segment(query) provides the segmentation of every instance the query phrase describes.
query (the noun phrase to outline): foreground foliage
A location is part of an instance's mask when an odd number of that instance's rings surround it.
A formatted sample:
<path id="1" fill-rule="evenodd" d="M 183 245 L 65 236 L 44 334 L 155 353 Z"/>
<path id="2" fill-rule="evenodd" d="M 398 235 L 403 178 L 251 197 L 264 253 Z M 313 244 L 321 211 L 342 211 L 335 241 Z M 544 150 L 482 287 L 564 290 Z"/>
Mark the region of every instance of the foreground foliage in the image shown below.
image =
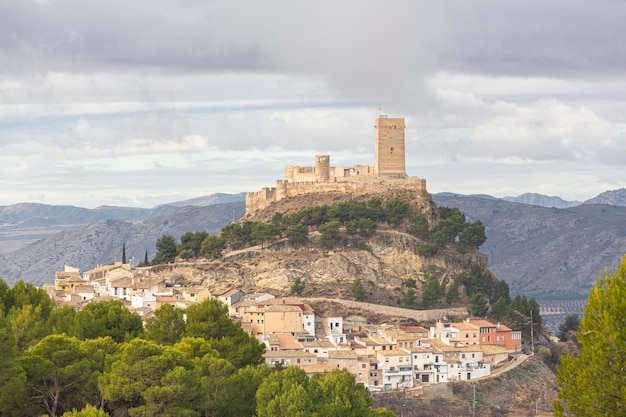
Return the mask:
<path id="1" fill-rule="evenodd" d="M 22 283 L 10 289 L 0 278 L 0 417 L 26 417 L 39 415 L 77 417 L 101 417 L 109 415 L 137 417 L 159 416 L 184 417 L 282 415 L 324 416 L 322 415 L 369 416 L 371 400 L 368 391 L 355 383 L 354 376 L 346 372 L 311 380 L 300 369 L 272 370 L 263 363 L 264 346 L 244 331 L 228 317 L 226 306 L 214 298 L 192 306 L 184 311 L 165 305 L 146 323 L 145 332 L 140 318 L 126 309 L 119 300 L 90 303 L 77 313 L 70 307 L 54 307 L 44 290 Z M 277 381 L 284 381 L 279 407 L 272 403 L 267 387 Z M 310 386 L 304 401 L 311 406 L 303 409 L 298 393 Z M 274 409 L 288 410 L 288 414 L 273 414 Z M 384 409 L 375 415 L 388 415 Z M 28 331 L 27 324 L 38 331 Z"/>
<path id="2" fill-rule="evenodd" d="M 565 355 L 561 359 L 561 366 L 556 377 L 562 390 L 559 395 L 561 402 L 555 402 L 556 416 L 623 416 L 626 409 L 626 319 L 626 255 L 612 275 L 607 271 L 603 272 L 598 282 L 592 287 L 577 336 L 581 347 L 580 353 L 576 356 Z"/>

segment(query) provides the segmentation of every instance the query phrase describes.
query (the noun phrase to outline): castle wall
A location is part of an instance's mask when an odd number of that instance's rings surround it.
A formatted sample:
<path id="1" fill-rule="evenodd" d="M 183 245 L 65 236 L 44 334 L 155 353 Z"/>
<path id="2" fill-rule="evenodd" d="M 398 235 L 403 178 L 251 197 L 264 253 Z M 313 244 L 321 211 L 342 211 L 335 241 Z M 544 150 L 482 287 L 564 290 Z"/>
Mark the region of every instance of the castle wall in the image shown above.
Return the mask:
<path id="1" fill-rule="evenodd" d="M 330 155 L 316 155 L 315 160 L 315 166 L 286 166 L 284 170 L 284 179 L 276 181 L 276 186 L 271 188 L 264 188 L 259 192 L 250 192 L 246 194 L 246 213 L 251 213 L 264 208 L 273 202 L 287 197 L 314 193 L 335 192 L 349 193 L 356 195 L 385 191 L 388 186 L 400 186 L 404 188 L 426 191 L 426 181 L 415 177 L 407 177 L 405 169 L 405 122 L 403 118 L 389 118 L 381 115 L 376 119 L 375 158 L 375 165 L 359 164 L 351 166 L 330 166 Z"/>
<path id="2" fill-rule="evenodd" d="M 246 194 L 246 213 L 250 213 L 265 208 L 275 201 L 279 201 L 287 197 L 317 193 L 334 192 L 339 192 L 354 195 L 361 195 L 375 193 L 381 193 L 388 190 L 391 187 L 399 187 L 420 191 L 426 191 L 426 180 L 415 177 L 408 177 L 401 179 L 383 179 L 377 180 L 371 177 L 368 178 L 364 176 L 358 181 L 349 180 L 323 183 L 311 182 L 290 183 L 286 181 L 277 181 L 277 187 L 273 188 L 265 188 L 260 192 L 250 192 Z M 354 179 L 359 177 L 351 177 Z"/>

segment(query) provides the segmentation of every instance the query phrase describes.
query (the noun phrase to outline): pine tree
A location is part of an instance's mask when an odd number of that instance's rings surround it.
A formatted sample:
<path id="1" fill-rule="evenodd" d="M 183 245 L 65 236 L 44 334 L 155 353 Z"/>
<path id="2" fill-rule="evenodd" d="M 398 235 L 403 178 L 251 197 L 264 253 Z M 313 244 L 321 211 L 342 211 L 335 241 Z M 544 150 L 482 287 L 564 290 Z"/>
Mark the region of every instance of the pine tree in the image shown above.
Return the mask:
<path id="1" fill-rule="evenodd" d="M 555 416 L 623 416 L 626 409 L 626 334 L 626 270 L 626 255 L 617 269 L 612 275 L 607 271 L 603 273 L 599 281 L 592 287 L 577 336 L 582 349 L 577 356 L 566 355 L 561 358 L 561 366 L 557 375 L 557 380 L 561 390 L 559 394 L 560 401 L 555 402 Z"/>
<path id="2" fill-rule="evenodd" d="M 125 243 L 123 243 L 122 254 L 122 264 L 126 264 L 126 252 Z"/>

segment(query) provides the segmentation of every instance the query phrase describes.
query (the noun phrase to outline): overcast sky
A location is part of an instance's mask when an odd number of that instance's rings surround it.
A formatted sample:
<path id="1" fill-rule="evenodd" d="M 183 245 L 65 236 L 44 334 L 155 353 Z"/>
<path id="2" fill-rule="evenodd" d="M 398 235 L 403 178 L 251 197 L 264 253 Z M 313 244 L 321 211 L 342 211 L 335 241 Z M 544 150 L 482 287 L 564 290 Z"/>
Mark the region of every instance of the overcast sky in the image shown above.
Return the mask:
<path id="1" fill-rule="evenodd" d="M 609 189 L 626 188 L 626 2 L 619 0 L 529 0 L 519 1 L 357 0 L 301 2 L 285 0 L 109 0 L 103 3 L 80 0 L 0 0 L 0 205 L 27 202 L 95 207 L 101 204 L 144 207 L 219 192 L 256 191 L 282 177 L 284 165 L 312 165 L 316 154 L 331 154 L 331 165 L 373 164 L 374 121 L 377 105 L 390 117 L 406 117 L 407 174 L 425 178 L 430 192 L 484 193 L 500 197 L 534 192 L 582 201 Z"/>

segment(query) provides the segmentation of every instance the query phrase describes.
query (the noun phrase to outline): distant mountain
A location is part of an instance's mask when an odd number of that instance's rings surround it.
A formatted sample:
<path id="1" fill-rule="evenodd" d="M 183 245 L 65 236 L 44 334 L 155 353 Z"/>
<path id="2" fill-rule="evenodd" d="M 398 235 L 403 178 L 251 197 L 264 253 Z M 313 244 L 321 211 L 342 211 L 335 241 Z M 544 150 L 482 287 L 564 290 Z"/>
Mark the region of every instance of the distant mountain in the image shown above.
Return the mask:
<path id="1" fill-rule="evenodd" d="M 180 208 L 188 205 L 195 206 L 206 206 L 225 203 L 245 201 L 245 193 L 229 194 L 218 193 L 189 200 L 160 205 L 153 208 L 123 207 L 113 206 L 100 206 L 94 209 L 90 209 L 72 206 L 59 206 L 34 203 L 23 203 L 6 206 L 0 206 L 0 254 L 13 252 L 41 239 L 47 239 L 52 235 L 61 231 L 79 229 L 89 224 L 104 220 L 142 221 L 153 217 L 168 216 Z"/>
<path id="2" fill-rule="evenodd" d="M 500 278 L 508 282 L 513 293 L 519 293 L 546 300 L 585 298 L 591 286 L 605 267 L 615 268 L 626 252 L 626 207 L 599 205 L 582 205 L 565 209 L 548 208 L 532 205 L 514 203 L 496 199 L 467 196 L 434 194 L 433 198 L 439 206 L 458 207 L 470 221 L 480 220 L 485 224 L 487 240 L 479 249 L 488 255 L 490 269 Z"/>
<path id="3" fill-rule="evenodd" d="M 526 193 L 516 197 L 503 197 L 502 200 L 519 203 L 540 206 L 544 207 L 565 208 L 573 207 L 582 204 L 581 202 L 577 201 L 567 201 L 557 196 L 548 196 L 540 194 L 534 193 Z"/>
<path id="4" fill-rule="evenodd" d="M 584 204 L 602 204 L 618 206 L 626 206 L 626 188 L 609 191 L 604 192 L 595 197 L 584 202 Z"/>
<path id="5" fill-rule="evenodd" d="M 217 193 L 206 196 L 203 196 L 187 200 L 169 203 L 168 205 L 180 207 L 185 206 L 204 206 L 234 202 L 238 202 L 245 201 L 245 192 L 241 192 L 243 193 L 231 194 Z"/>
<path id="6" fill-rule="evenodd" d="M 33 203 L 22 203 L 5 206 L 0 206 L 0 225 L 7 226 L 12 225 L 14 226 L 22 223 L 26 223 L 32 219 L 36 219 L 39 226 L 43 225 L 74 224 L 80 223 L 85 224 L 91 223 L 103 219 L 102 214 L 89 209 L 71 206 L 58 206 Z"/>
<path id="7" fill-rule="evenodd" d="M 203 206 L 188 206 L 180 208 L 166 216 L 155 217 L 141 221 L 131 222 L 113 219 L 101 220 L 78 230 L 63 231 L 13 252 L 0 256 L 0 276 L 11 285 L 20 279 L 39 285 L 53 282 L 55 271 L 62 270 L 65 263 L 85 270 L 93 268 L 100 264 L 105 264 L 121 260 L 122 246 L 125 242 L 127 259 L 134 258 L 135 263 L 143 261 L 146 249 L 151 260 L 156 252 L 155 244 L 157 239 L 166 234 L 174 236 L 178 240 L 182 234 L 191 231 L 206 231 L 213 234 L 219 231 L 233 219 L 241 217 L 245 212 L 245 204 L 240 202 Z"/>

